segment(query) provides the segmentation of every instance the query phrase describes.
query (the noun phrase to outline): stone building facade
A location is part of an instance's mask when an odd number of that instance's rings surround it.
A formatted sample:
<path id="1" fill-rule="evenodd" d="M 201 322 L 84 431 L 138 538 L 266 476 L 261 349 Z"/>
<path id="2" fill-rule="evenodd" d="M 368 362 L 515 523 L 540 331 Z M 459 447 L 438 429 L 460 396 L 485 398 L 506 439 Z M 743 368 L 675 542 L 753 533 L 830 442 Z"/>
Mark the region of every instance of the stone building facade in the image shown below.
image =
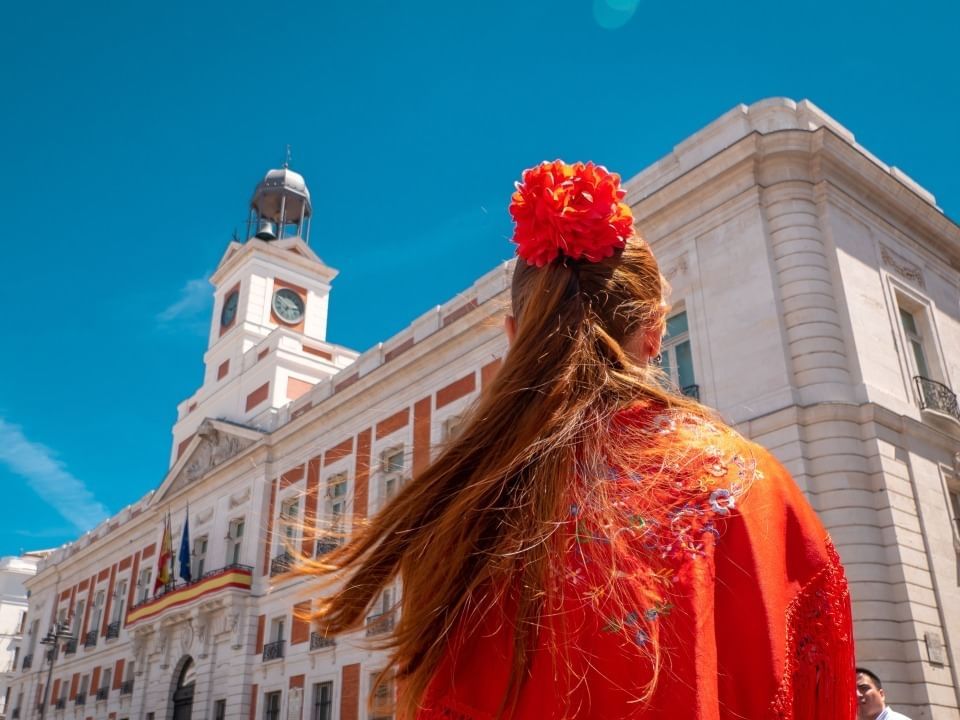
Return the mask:
<path id="1" fill-rule="evenodd" d="M 391 628 L 398 588 L 378 599 L 363 630 L 351 636 L 324 638 L 302 616 L 314 599 L 304 582 L 282 578 L 291 547 L 321 555 L 357 517 L 370 517 L 455 429 L 507 350 L 500 329 L 508 295 L 510 263 L 495 268 L 453 299 L 416 319 L 405 330 L 359 355 L 325 341 L 327 301 L 335 274 L 305 243 L 312 208 L 304 179 L 284 168 L 268 174 L 253 196 L 249 240 L 230 244 L 212 280 L 216 297 L 202 388 L 179 406 L 168 475 L 155 491 L 46 560 L 30 583 L 30 619 L 43 631 L 58 621 L 68 635 L 53 659 L 16 673 L 17 716 L 155 720 L 162 718 L 371 719 L 389 712 L 378 704 L 392 689 L 371 687 L 384 660 L 367 642 Z M 930 193 L 859 146 L 850 132 L 810 103 L 773 99 L 733 109 L 628 182 L 628 199 L 674 290 L 663 359 L 676 383 L 774 452 L 790 468 L 832 534 L 851 579 L 859 659 L 881 675 L 893 705 L 913 718 L 960 719 L 955 659 L 960 648 L 960 414 L 953 389 L 960 375 L 960 228 L 942 214 Z M 175 556 L 188 511 L 191 579 L 155 590 L 164 518 L 170 517 Z"/>
<path id="2" fill-rule="evenodd" d="M 14 681 L 25 660 L 24 653 L 31 653 L 29 645 L 33 638 L 33 634 L 27 632 L 27 618 L 28 600 L 25 581 L 36 573 L 38 563 L 46 553 L 42 552 L 27 552 L 19 556 L 8 556 L 0 558 L 0 720 L 9 717 L 9 710 L 17 700 L 14 691 Z M 24 642 L 25 635 L 28 644 L 25 649 Z M 32 657 L 28 664 L 32 664 Z"/>

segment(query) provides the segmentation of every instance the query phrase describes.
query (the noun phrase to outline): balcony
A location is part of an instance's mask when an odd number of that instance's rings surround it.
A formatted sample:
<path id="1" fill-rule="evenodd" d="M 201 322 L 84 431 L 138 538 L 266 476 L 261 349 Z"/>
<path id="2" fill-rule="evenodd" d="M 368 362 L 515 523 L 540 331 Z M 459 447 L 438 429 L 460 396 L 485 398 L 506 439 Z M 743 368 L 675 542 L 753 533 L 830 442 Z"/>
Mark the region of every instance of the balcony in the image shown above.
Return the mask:
<path id="1" fill-rule="evenodd" d="M 32 666 L 33 654 L 28 654 L 23 657 L 21 668 L 24 671 L 30 669 Z"/>
<path id="2" fill-rule="evenodd" d="M 77 650 L 78 643 L 76 638 L 70 638 L 64 643 L 63 647 L 63 651 L 65 655 L 75 654 Z"/>
<path id="3" fill-rule="evenodd" d="M 102 687 L 96 690 L 96 699 L 98 702 L 107 700 L 109 695 L 109 687 Z"/>
<path id="4" fill-rule="evenodd" d="M 266 662 L 273 660 L 284 658 L 284 652 L 285 640 L 279 640 L 263 645 L 262 661 Z"/>
<path id="5" fill-rule="evenodd" d="M 61 697 L 56 700 L 55 705 L 55 709 L 62 710 L 66 708 L 67 701 L 66 697 Z"/>
<path id="6" fill-rule="evenodd" d="M 19 707 L 11 709 L 11 713 L 10 716 L 12 720 L 18 720 L 20 717 L 20 709 Z"/>
<path id="7" fill-rule="evenodd" d="M 86 694 L 81 692 L 82 693 L 78 693 L 75 697 L 74 702 L 76 706 L 84 706 L 86 703 Z"/>
<path id="8" fill-rule="evenodd" d="M 391 610 L 386 612 L 369 616 L 366 621 L 366 636 L 371 637 L 385 634 L 393 631 L 395 624 L 395 612 Z"/>
<path id="9" fill-rule="evenodd" d="M 98 634 L 96 629 L 88 631 L 84 638 L 84 648 L 88 649 L 96 646 Z"/>
<path id="10" fill-rule="evenodd" d="M 225 567 L 207 572 L 192 582 L 172 585 L 163 593 L 140 602 L 130 609 L 127 616 L 127 628 L 138 622 L 157 618 L 169 609 L 180 608 L 193 602 L 230 589 L 249 591 L 252 583 L 252 575 L 253 569 L 249 566 L 232 564 Z"/>
<path id="11" fill-rule="evenodd" d="M 279 555 L 278 555 L 271 560 L 270 569 L 270 575 L 271 577 L 289 572 L 294 563 L 294 557 L 287 551 L 285 551 Z"/>
<path id="12" fill-rule="evenodd" d="M 119 636 L 121 624 L 120 620 L 116 620 L 107 626 L 106 639 L 108 640 L 118 638 Z"/>
<path id="13" fill-rule="evenodd" d="M 922 376 L 914 376 L 921 410 L 927 410 L 949 417 L 960 422 L 960 408 L 956 394 L 946 385 Z"/>
<path id="14" fill-rule="evenodd" d="M 331 552 L 340 546 L 340 542 L 335 539 L 327 538 L 321 538 L 316 541 L 315 550 L 315 557 L 320 557 Z"/>
<path id="15" fill-rule="evenodd" d="M 700 400 L 699 386 L 695 384 L 691 385 L 685 386 L 681 389 L 681 394 L 685 396 L 690 397 L 698 401 Z"/>
<path id="16" fill-rule="evenodd" d="M 311 651 L 334 647 L 336 644 L 335 638 L 327 636 L 318 632 L 311 632 L 310 639 L 310 649 Z"/>
<path id="17" fill-rule="evenodd" d="M 123 696 L 132 695 L 133 689 L 133 680 L 126 680 L 121 683 L 120 690 L 120 695 Z"/>

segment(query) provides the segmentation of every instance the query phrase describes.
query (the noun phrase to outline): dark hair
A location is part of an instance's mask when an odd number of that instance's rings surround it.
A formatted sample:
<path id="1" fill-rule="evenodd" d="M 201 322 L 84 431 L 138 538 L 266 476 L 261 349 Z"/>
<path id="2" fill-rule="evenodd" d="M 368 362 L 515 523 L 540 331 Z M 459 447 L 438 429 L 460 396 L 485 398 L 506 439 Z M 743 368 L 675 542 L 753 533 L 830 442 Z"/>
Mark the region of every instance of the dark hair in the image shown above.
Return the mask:
<path id="1" fill-rule="evenodd" d="M 882 689 L 882 683 L 879 677 L 873 672 L 868 669 L 861 667 L 856 667 L 855 672 L 859 675 L 865 675 L 871 679 L 876 689 Z"/>

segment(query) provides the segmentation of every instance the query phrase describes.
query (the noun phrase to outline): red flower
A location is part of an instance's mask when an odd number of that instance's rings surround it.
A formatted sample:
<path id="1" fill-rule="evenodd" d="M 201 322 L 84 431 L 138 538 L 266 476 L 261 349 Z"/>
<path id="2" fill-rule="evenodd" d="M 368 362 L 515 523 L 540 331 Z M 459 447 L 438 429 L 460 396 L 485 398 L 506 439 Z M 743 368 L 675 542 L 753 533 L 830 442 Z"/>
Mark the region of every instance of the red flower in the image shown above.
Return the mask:
<path id="1" fill-rule="evenodd" d="M 633 234 L 633 218 L 629 207 L 622 201 L 626 192 L 620 187 L 620 176 L 592 163 L 577 163 L 570 165 L 556 159 L 524 171 L 521 182 L 516 184 L 509 210 L 515 222 L 513 241 L 517 244 L 517 255 L 530 264 L 541 267 L 561 256 L 576 260 L 598 262 L 624 247 L 628 238 Z"/>

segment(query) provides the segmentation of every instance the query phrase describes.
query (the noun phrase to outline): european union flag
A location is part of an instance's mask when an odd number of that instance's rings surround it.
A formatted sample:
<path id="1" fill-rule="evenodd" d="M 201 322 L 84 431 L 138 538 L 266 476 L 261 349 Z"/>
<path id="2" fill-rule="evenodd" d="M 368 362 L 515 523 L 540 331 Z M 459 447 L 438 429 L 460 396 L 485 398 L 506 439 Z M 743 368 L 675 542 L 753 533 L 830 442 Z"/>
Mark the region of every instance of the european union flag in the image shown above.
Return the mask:
<path id="1" fill-rule="evenodd" d="M 180 566 L 179 575 L 184 581 L 188 583 L 192 581 L 191 566 L 190 567 L 191 557 L 189 531 L 189 507 L 188 505 L 184 524 L 178 558 Z"/>

